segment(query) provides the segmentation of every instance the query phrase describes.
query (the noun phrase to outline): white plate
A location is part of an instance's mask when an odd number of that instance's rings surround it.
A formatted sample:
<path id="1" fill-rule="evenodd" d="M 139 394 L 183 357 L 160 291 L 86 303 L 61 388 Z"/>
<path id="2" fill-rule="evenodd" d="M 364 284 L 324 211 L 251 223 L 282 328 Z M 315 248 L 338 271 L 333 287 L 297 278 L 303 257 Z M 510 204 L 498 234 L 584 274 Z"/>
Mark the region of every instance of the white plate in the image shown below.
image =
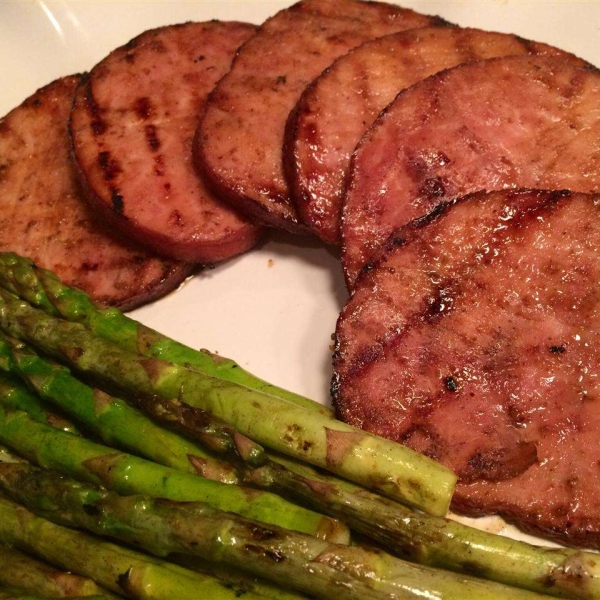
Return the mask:
<path id="1" fill-rule="evenodd" d="M 274 239 L 248 254 L 200 274 L 175 293 L 134 313 L 135 318 L 193 347 L 204 347 L 235 359 L 252 372 L 272 382 L 325 403 L 329 402 L 329 383 L 331 375 L 331 338 L 338 314 L 347 296 L 339 263 L 334 253 L 314 240 L 275 234 Z M 190 20 L 242 20 L 257 23 L 292 2 L 270 0 L 224 0 L 171 2 L 164 0 L 94 2 L 87 0 L 0 0 L 0 115 L 5 114 L 39 87 L 61 76 L 90 69 L 110 51 L 145 30 L 156 26 Z M 561 47 L 595 64 L 600 64 L 600 2 L 593 0 L 575 2 L 571 0 L 448 0 L 444 1 L 406 0 L 403 5 L 427 13 L 434 13 L 460 25 L 514 33 Z M 495 518 L 461 520 L 521 539 L 534 540 Z"/>

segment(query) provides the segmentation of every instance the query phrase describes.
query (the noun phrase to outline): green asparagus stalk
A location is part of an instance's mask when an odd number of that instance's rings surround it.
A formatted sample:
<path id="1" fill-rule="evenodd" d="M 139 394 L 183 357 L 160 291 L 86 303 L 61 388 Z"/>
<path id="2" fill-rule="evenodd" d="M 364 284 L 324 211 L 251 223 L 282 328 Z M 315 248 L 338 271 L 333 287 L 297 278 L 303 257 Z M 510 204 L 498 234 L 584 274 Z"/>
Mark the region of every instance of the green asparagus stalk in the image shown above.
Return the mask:
<path id="1" fill-rule="evenodd" d="M 0 369 L 22 379 L 44 399 L 51 402 L 82 423 L 101 438 L 107 445 L 132 452 L 157 463 L 225 483 L 238 483 L 237 472 L 231 464 L 216 459 L 196 444 L 161 428 L 126 402 L 84 384 L 71 375 L 67 368 L 39 357 L 23 343 L 0 334 Z M 39 411 L 33 412 L 25 405 L 13 407 L 24 410 L 34 417 Z M 27 391 L 13 386 L 14 394 L 23 395 Z M 0 396 L 4 396 L 0 379 Z M 29 405 L 35 401 L 34 396 Z"/>
<path id="2" fill-rule="evenodd" d="M 18 410 L 26 411 L 33 419 L 70 433 L 79 434 L 79 429 L 75 424 L 61 416 L 48 411 L 48 407 L 41 402 L 38 397 L 22 386 L 18 384 L 15 380 L 0 373 L 0 397 L 5 406 Z"/>
<path id="3" fill-rule="evenodd" d="M 598 555 L 578 550 L 540 547 L 476 529 L 451 520 L 418 513 L 400 504 L 354 484 L 319 472 L 310 467 L 283 457 L 272 457 L 277 463 L 253 470 L 248 475 L 251 481 L 260 488 L 271 490 L 283 496 L 289 496 L 330 516 L 342 519 L 355 531 L 375 540 L 395 554 L 416 563 L 472 574 L 501 583 L 559 597 L 581 599 L 600 598 L 600 563 Z"/>
<path id="4" fill-rule="evenodd" d="M 192 571 L 213 575 L 223 582 L 228 583 L 238 588 L 242 588 L 257 589 L 262 594 L 271 600 L 296 600 L 300 597 L 306 597 L 288 589 L 285 590 L 280 586 L 255 577 L 244 572 L 218 564 L 202 560 L 195 556 L 191 556 L 178 554 L 171 554 L 168 561 L 172 562 Z"/>
<path id="5" fill-rule="evenodd" d="M 0 328 L 10 335 L 29 342 L 89 376 L 119 387 L 131 395 L 156 396 L 206 411 L 225 421 L 242 434 L 272 449 L 306 461 L 434 515 L 445 516 L 456 482 L 456 476 L 443 466 L 403 446 L 375 436 L 277 398 L 242 386 L 207 376 L 180 366 L 126 351 L 112 343 L 95 336 L 81 325 L 54 318 L 0 289 Z M 260 460 L 264 462 L 267 458 L 263 451 Z"/>
<path id="6" fill-rule="evenodd" d="M 115 343 L 128 350 L 191 368 L 207 375 L 234 382 L 267 394 L 273 395 L 303 407 L 313 409 L 328 417 L 334 418 L 331 410 L 312 400 L 270 384 L 251 374 L 234 361 L 211 353 L 205 350 L 197 351 L 155 331 L 126 316 L 117 309 L 103 307 L 93 302 L 89 296 L 81 291 L 64 285 L 54 273 L 38 267 L 28 259 L 12 253 L 0 253 L 0 285 L 38 308 L 45 310 L 48 314 L 85 325 L 95 334 Z"/>
<path id="7" fill-rule="evenodd" d="M 180 567 L 101 540 L 78 531 L 61 527 L 34 515 L 24 508 L 0 497 L 0 540 L 38 557 L 58 567 L 91 579 L 100 585 L 118 594 L 126 593 L 131 597 L 140 600 L 197 600 L 205 598 L 212 600 L 235 600 L 242 597 L 246 600 L 265 600 L 266 596 L 249 587 L 239 587 L 223 583 L 211 576 L 196 573 Z M 291 600 L 284 596 L 280 600 Z"/>
<path id="8" fill-rule="evenodd" d="M 0 544 L 0 585 L 5 587 L 16 588 L 28 593 L 42 596 L 59 597 L 88 596 L 99 595 L 106 596 L 107 600 L 118 597 L 99 588 L 92 580 L 68 573 L 59 571 L 29 557 L 12 548 Z"/>
<path id="9" fill-rule="evenodd" d="M 529 599 L 547 597 L 535 593 L 452 573 L 407 563 L 384 553 L 355 546 L 337 545 L 276 527 L 267 528 L 257 522 L 216 510 L 199 503 L 177 503 L 141 496 L 122 497 L 25 464 L 0 464 L 0 489 L 35 512 L 57 522 L 115 538 L 138 546 L 160 557 L 182 553 L 222 563 L 274 581 L 319 598 L 328 600 L 342 590 L 347 600 L 442 598 L 446 600 Z"/>
<path id="10" fill-rule="evenodd" d="M 54 597 L 31 595 L 24 591 L 15 589 L 0 589 L 0 600 L 55 600 L 58 598 L 62 598 L 65 596 Z M 95 595 L 93 596 L 69 596 L 74 600 L 109 600 L 106 596 Z"/>
<path id="11" fill-rule="evenodd" d="M 142 494 L 177 501 L 197 501 L 268 523 L 345 543 L 349 541 L 349 530 L 339 522 L 293 504 L 271 493 L 224 484 L 168 468 L 112 449 L 33 421 L 27 414 L 21 411 L 8 411 L 0 405 L 0 442 L 8 446 L 20 455 L 43 467 L 58 471 L 83 481 L 102 486 L 122 494 Z"/>

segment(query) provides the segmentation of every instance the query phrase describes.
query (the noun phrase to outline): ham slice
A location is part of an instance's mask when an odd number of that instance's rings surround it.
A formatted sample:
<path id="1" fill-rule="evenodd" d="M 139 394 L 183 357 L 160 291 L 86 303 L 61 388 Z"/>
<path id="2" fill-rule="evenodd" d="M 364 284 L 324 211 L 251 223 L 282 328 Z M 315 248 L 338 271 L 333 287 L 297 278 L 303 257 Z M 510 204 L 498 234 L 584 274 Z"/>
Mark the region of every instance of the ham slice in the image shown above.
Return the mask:
<path id="1" fill-rule="evenodd" d="M 210 22 L 206 23 L 189 23 L 148 31 L 114 51 L 94 68 L 78 89 L 70 121 L 70 129 L 74 154 L 89 201 L 110 223 L 125 235 L 165 255 L 190 262 L 209 263 L 225 259 L 250 249 L 259 239 L 260 229 L 210 192 L 195 172 L 192 159 L 192 142 L 207 96 L 217 82 L 228 70 L 237 47 L 254 33 L 256 27 L 243 23 Z"/>
<path id="2" fill-rule="evenodd" d="M 438 207 L 434 212 L 395 231 L 359 278 L 338 322 L 335 360 L 334 401 L 340 416 L 347 422 L 399 442 L 442 462 L 460 476 L 452 507 L 468 515 L 499 514 L 525 530 L 570 545 L 600 548 L 600 370 L 600 257 L 600 195 L 537 191 L 503 191 L 476 195 Z"/>

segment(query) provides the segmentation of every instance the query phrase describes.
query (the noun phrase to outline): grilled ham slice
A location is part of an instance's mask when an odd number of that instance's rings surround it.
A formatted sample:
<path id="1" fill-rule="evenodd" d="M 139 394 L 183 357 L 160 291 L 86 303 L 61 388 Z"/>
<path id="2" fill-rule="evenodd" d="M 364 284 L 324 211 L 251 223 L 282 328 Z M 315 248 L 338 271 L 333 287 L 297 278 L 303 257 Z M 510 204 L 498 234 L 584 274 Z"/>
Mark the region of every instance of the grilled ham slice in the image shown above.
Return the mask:
<path id="1" fill-rule="evenodd" d="M 210 192 L 195 172 L 192 159 L 192 141 L 208 94 L 223 74 L 227 72 L 237 47 L 254 33 L 256 27 L 242 23 L 209 22 L 169 26 L 146 32 L 114 51 L 97 65 L 79 87 L 70 121 L 70 130 L 74 153 L 88 200 L 110 223 L 125 235 L 167 256 L 195 263 L 210 263 L 228 258 L 251 248 L 259 239 L 260 229 Z"/>
<path id="2" fill-rule="evenodd" d="M 397 230 L 363 271 L 338 322 L 335 361 L 334 399 L 340 417 L 350 423 L 414 448 L 452 468 L 460 476 L 453 508 L 468 515 L 499 514 L 523 529 L 567 544 L 600 548 L 600 352 L 600 196 L 564 192 L 508 191 L 478 194 L 438 207 L 434 212 Z"/>

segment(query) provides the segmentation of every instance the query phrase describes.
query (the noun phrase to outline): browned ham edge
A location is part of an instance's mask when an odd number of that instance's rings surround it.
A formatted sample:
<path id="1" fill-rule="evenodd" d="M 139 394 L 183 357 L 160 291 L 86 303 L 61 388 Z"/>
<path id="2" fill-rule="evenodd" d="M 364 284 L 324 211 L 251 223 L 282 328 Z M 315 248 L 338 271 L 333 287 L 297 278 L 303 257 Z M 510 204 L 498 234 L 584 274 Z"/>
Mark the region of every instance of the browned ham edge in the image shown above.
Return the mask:
<path id="1" fill-rule="evenodd" d="M 363 270 L 337 324 L 333 395 L 340 417 L 352 424 L 407 445 L 442 462 L 460 475 L 453 508 L 468 515 L 499 514 L 526 531 L 572 545 L 600 548 L 600 446 L 596 443 L 600 433 L 600 296 L 597 283 L 600 279 L 600 195 L 520 190 L 478 194 L 438 207 L 434 212 L 397 230 Z"/>
<path id="2" fill-rule="evenodd" d="M 78 89 L 70 121 L 70 133 L 83 187 L 91 204 L 122 233 L 162 254 L 191 262 L 208 263 L 226 259 L 249 249 L 259 240 L 261 230 L 209 191 L 194 170 L 192 156 L 192 142 L 207 96 L 221 76 L 228 71 L 236 49 L 256 31 L 254 26 L 242 23 L 209 22 L 169 26 L 146 32 L 114 51 L 94 68 Z"/>
<path id="3" fill-rule="evenodd" d="M 304 91 L 287 125 L 285 152 L 286 171 L 294 203 L 304 224 L 325 241 L 334 244 L 341 243 L 339 228 L 345 180 L 349 170 L 351 154 L 366 131 L 386 105 L 402 90 L 440 71 L 464 63 L 496 57 L 525 54 L 565 54 L 560 50 L 513 35 L 452 27 L 427 27 L 396 33 L 366 42 L 338 59 Z"/>
<path id="4" fill-rule="evenodd" d="M 0 121 L 0 251 L 12 251 L 28 257 L 40 266 L 52 270 L 67 284 L 84 290 L 100 303 L 130 309 L 160 297 L 177 287 L 191 271 L 191 266 L 172 260 L 158 257 L 126 239 L 118 237 L 101 223 L 84 200 L 70 159 L 67 121 L 74 92 L 81 77 L 69 76 L 58 80 L 39 90 Z"/>
<path id="5" fill-rule="evenodd" d="M 297 232 L 305 230 L 290 199 L 289 189 L 284 176 L 282 153 L 286 120 L 307 85 L 339 56 L 367 40 L 397 31 L 441 23 L 442 19 L 427 16 L 390 4 L 349 0 L 303 0 L 267 19 L 256 35 L 240 48 L 230 71 L 220 82 L 210 97 L 195 145 L 195 154 L 198 167 L 214 190 L 248 215 L 264 224 Z"/>
<path id="6" fill-rule="evenodd" d="M 354 153 L 344 202 L 342 220 L 342 257 L 348 285 L 352 285 L 360 269 L 395 229 L 428 212 L 441 202 L 472 192 L 513 187 L 536 187 L 591 192 L 600 190 L 600 74 L 597 69 L 574 57 L 517 56 L 487 60 L 456 67 L 433 76 L 401 93 L 386 109 L 363 138 Z"/>

